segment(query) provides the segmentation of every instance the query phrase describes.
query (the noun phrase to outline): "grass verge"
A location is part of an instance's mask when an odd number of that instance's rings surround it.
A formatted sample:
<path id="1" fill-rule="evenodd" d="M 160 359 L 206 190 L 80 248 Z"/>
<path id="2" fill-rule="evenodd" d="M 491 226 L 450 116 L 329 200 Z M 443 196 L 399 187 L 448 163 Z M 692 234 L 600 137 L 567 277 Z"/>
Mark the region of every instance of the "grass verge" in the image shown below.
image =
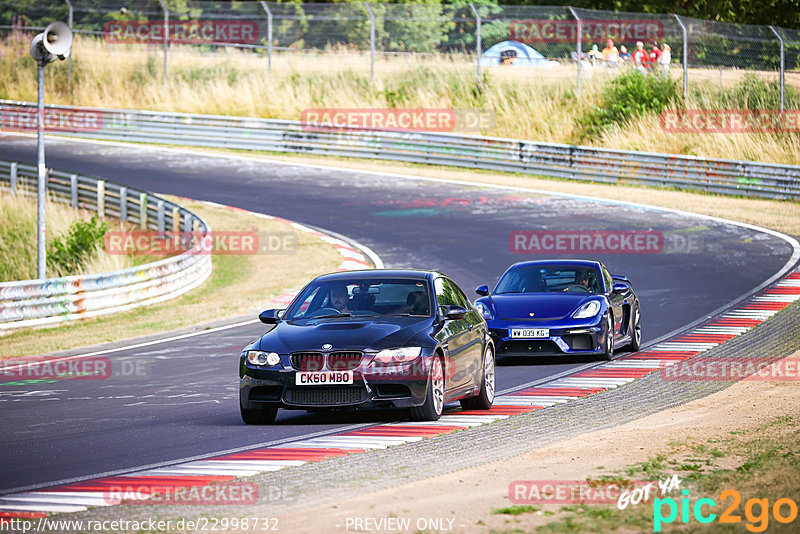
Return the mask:
<path id="1" fill-rule="evenodd" d="M 37 206 L 35 198 L 19 194 L 15 196 L 3 191 L 0 195 L 0 282 L 34 279 L 37 275 L 37 250 L 36 245 Z M 126 268 L 147 260 L 149 258 L 109 254 L 101 248 L 89 251 L 77 270 L 52 264 L 48 264 L 47 275 L 51 277 L 108 272 Z M 94 214 L 86 210 L 76 210 L 65 204 L 48 200 L 46 207 L 47 248 L 50 252 L 55 240 L 63 238 L 76 223 L 89 221 Z M 128 225 L 108 219 L 109 231 L 129 230 Z"/>
<path id="2" fill-rule="evenodd" d="M 783 499 L 779 512 L 784 519 L 791 516 L 791 506 L 785 499 L 797 504 L 800 500 L 800 490 L 796 482 L 800 474 L 800 443 L 796 440 L 800 427 L 800 410 L 795 406 L 790 415 L 775 418 L 765 424 L 745 430 L 729 432 L 728 437 L 708 442 L 684 441 L 671 443 L 671 454 L 656 456 L 628 467 L 623 476 L 641 480 L 663 480 L 677 473 L 681 481 L 681 490 L 688 490 L 688 520 L 684 522 L 681 515 L 683 495 L 678 490 L 666 495 L 676 500 L 678 513 L 673 520 L 660 526 L 661 531 L 704 532 L 711 530 L 715 532 L 797 532 L 799 522 L 795 507 L 794 520 L 781 523 L 774 514 L 775 503 Z M 628 506 L 623 511 L 612 505 L 594 506 L 581 504 L 561 507 L 555 520 L 536 529 L 542 533 L 654 531 L 654 502 Z M 716 514 L 715 519 L 707 524 L 699 523 L 693 513 L 696 503 L 703 498 L 712 499 L 716 505 L 703 504 L 703 515 Z M 731 512 L 729 524 L 719 521 L 727 508 Z M 668 518 L 669 506 L 661 504 L 657 509 Z"/>
<path id="3" fill-rule="evenodd" d="M 316 275 L 337 270 L 343 258 L 332 246 L 309 234 L 295 229 L 285 223 L 256 217 L 241 211 L 209 206 L 199 202 L 165 196 L 193 211 L 206 220 L 216 232 L 227 231 L 255 231 L 261 234 L 280 235 L 293 234 L 294 249 L 269 254 L 241 255 L 213 255 L 213 274 L 199 287 L 173 300 L 103 317 L 87 319 L 54 328 L 21 330 L 2 337 L 3 349 L 0 358 L 5 358 L 46 353 L 147 335 L 240 315 L 256 317 L 260 304 L 299 287 Z"/>
<path id="4" fill-rule="evenodd" d="M 607 97 L 616 75 L 629 69 L 593 69 L 585 74 L 580 96 L 575 91 L 575 66 L 566 64 L 552 69 L 484 69 L 481 85 L 477 87 L 470 57 L 442 56 L 380 59 L 374 83 L 370 81 L 369 56 L 337 50 L 315 54 L 274 54 L 272 73 L 268 73 L 266 57 L 230 49 L 201 55 L 190 47 L 170 47 L 167 83 L 162 85 L 161 56 L 151 47 L 140 45 L 110 45 L 96 39 L 77 35 L 73 50 L 73 83 L 68 85 L 66 61 L 50 65 L 45 85 L 49 103 L 116 108 L 248 116 L 299 120 L 303 110 L 317 108 L 373 109 L 380 108 L 427 108 L 480 111 L 493 119 L 483 121 L 478 134 L 565 143 L 792 164 L 800 164 L 800 134 L 787 125 L 788 133 L 678 133 L 662 128 L 660 112 L 664 109 L 727 109 L 776 110 L 779 89 L 773 73 L 737 74 L 736 81 L 716 84 L 692 72 L 690 93 L 685 103 L 680 93 L 680 69 L 673 69 L 668 99 L 650 99 L 638 83 Z M 28 53 L 29 36 L 0 40 L 0 71 L 10 73 L 0 79 L 0 98 L 36 101 L 36 68 Z M 800 74 L 787 73 L 785 104 L 787 110 L 800 110 Z M 600 119 L 601 128 L 586 130 L 584 121 L 591 118 Z"/>

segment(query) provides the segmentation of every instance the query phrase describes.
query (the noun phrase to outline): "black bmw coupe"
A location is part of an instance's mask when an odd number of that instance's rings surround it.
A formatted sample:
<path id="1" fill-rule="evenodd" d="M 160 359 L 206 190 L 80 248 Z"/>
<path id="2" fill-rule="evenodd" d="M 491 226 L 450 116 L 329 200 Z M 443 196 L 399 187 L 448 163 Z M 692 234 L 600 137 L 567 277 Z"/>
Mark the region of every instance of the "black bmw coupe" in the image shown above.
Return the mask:
<path id="1" fill-rule="evenodd" d="M 367 270 L 329 274 L 318 277 L 301 290 L 286 310 L 266 310 L 259 315 L 261 321 L 274 327 L 242 350 L 240 362 L 240 407 L 242 419 L 249 424 L 269 424 L 274 422 L 278 409 L 379 408 L 409 408 L 414 420 L 438 420 L 447 402 L 459 401 L 465 409 L 490 409 L 494 399 L 495 385 L 494 346 L 483 318 L 456 284 L 443 273 L 420 270 Z"/>

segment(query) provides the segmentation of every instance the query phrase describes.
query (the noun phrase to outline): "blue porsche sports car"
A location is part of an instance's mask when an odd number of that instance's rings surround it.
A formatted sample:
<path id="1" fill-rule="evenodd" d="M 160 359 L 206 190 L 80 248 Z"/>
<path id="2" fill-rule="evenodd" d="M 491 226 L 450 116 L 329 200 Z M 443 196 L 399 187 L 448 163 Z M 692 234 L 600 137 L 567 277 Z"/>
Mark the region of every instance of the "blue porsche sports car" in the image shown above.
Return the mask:
<path id="1" fill-rule="evenodd" d="M 639 301 L 627 277 L 611 275 L 601 262 L 582 260 L 544 260 L 516 263 L 507 269 L 491 293 L 485 284 L 476 290 L 481 297 L 474 304 L 486 321 L 496 348 L 496 356 L 594 356 L 611 360 L 615 349 L 624 348 L 633 351 L 639 350 L 641 339 L 641 314 Z"/>

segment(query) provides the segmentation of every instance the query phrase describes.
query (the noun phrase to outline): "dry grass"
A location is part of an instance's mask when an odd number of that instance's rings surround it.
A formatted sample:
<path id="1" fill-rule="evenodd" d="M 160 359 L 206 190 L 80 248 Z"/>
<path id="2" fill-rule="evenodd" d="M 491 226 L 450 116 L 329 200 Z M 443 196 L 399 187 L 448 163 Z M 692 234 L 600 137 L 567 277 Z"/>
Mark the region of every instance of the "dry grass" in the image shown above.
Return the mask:
<path id="1" fill-rule="evenodd" d="M 216 232 L 241 230 L 263 232 L 270 234 L 291 234 L 296 237 L 297 248 L 284 253 L 245 255 L 213 255 L 214 270 L 210 278 L 198 288 L 178 298 L 162 303 L 104 317 L 88 319 L 55 328 L 41 329 L 28 329 L 10 334 L 2 338 L 3 349 L 0 358 L 5 358 L 46 353 L 159 333 L 170 330 L 232 317 L 246 315 L 254 319 L 264 304 L 276 297 L 297 289 L 316 275 L 337 270 L 343 258 L 332 246 L 309 234 L 296 230 L 285 223 L 254 217 L 243 212 L 209 206 L 183 199 L 172 199 L 206 219 Z"/>
<path id="2" fill-rule="evenodd" d="M 35 198 L 21 192 L 15 197 L 6 192 L 0 193 L 0 281 L 8 281 L 34 279 L 37 274 L 37 253 L 36 242 L 37 204 Z M 46 218 L 47 244 L 51 245 L 54 239 L 64 236 L 75 222 L 89 220 L 94 213 L 86 210 L 75 210 L 65 204 L 48 200 L 46 207 Z M 78 272 L 67 272 L 61 269 L 48 267 L 47 276 L 52 277 L 98 273 L 127 268 L 141 261 L 145 258 L 132 258 L 128 256 L 109 254 L 99 248 L 95 254 Z M 112 231 L 128 230 L 127 226 L 113 220 L 107 221 Z"/>
<path id="3" fill-rule="evenodd" d="M 495 113 L 495 122 L 481 134 L 553 142 L 574 143 L 581 139 L 575 121 L 598 103 L 603 86 L 617 71 L 598 68 L 586 69 L 581 98 L 575 96 L 575 66 L 564 65 L 549 69 L 485 68 L 483 90 L 476 91 L 473 62 L 466 56 L 378 57 L 374 85 L 369 82 L 369 55 L 343 50 L 315 53 L 275 53 L 271 76 L 267 71 L 267 56 L 229 49 L 203 54 L 193 48 L 176 46 L 170 49 L 168 85 L 162 86 L 162 52 L 160 46 L 114 45 L 79 36 L 74 48 L 74 87 L 67 89 L 65 61 L 48 66 L 47 102 L 115 108 L 128 108 L 292 119 L 299 120 L 302 110 L 309 108 L 381 108 L 386 107 L 476 109 Z M 740 134 L 690 134 L 662 132 L 656 115 L 646 115 L 596 138 L 581 140 L 584 144 L 716 157 L 800 164 L 800 135 Z M 0 97 L 35 101 L 35 69 L 26 52 L 0 43 L 0 67 L 6 67 L 9 75 L 0 80 Z M 720 87 L 729 87 L 741 79 L 746 71 L 724 70 L 721 83 L 718 72 L 712 69 L 690 70 L 693 93 L 687 105 L 691 109 L 713 100 Z M 789 73 L 787 83 L 800 85 L 800 74 Z M 673 68 L 671 74 L 677 81 L 682 75 L 681 68 Z M 774 73 L 760 73 L 764 79 L 774 78 Z"/>

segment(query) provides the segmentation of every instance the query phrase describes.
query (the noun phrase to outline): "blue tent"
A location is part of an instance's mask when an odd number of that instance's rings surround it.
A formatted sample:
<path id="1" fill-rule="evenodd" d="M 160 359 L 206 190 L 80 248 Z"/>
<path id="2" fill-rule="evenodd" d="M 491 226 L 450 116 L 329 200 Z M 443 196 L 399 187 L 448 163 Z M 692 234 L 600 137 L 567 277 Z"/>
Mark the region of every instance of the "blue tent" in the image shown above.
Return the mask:
<path id="1" fill-rule="evenodd" d="M 550 67 L 558 64 L 558 62 L 548 60 L 536 50 L 529 46 L 517 41 L 504 41 L 498 43 L 486 50 L 480 59 L 480 66 L 498 66 L 503 64 L 503 58 L 508 57 L 516 58 L 510 64 L 516 67 Z"/>

